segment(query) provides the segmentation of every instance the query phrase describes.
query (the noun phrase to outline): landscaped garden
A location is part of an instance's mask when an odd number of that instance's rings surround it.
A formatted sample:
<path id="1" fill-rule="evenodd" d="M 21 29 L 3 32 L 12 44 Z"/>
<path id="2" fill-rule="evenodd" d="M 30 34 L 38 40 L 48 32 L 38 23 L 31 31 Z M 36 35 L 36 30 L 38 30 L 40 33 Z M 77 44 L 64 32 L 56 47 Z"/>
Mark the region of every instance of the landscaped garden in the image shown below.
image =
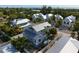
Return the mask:
<path id="1" fill-rule="evenodd" d="M 29 51 L 29 52 L 33 52 L 35 49 L 36 51 L 36 49 L 30 41 L 27 41 L 29 40 L 23 37 L 19 37 L 16 39 L 11 40 L 11 44 L 16 47 L 17 50 L 21 52 L 25 52 L 24 48 L 25 49 Z"/>
<path id="2" fill-rule="evenodd" d="M 1 24 L 0 22 L 1 26 L 0 24 L 0 30 L 1 30 L 7 34 L 9 36 L 14 36 L 21 33 L 22 31 L 22 29 L 18 27 L 11 27 L 10 24 L 6 23 Z"/>

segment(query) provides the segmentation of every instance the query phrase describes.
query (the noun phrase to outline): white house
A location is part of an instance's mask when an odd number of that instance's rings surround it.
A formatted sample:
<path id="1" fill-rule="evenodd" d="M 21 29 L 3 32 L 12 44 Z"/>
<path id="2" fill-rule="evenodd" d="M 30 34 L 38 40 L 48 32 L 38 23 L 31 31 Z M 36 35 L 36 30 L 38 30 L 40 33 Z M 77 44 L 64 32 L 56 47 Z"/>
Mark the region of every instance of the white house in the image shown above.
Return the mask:
<path id="1" fill-rule="evenodd" d="M 46 14 L 47 20 L 51 19 L 53 16 L 53 14 L 49 13 L 51 14 Z"/>
<path id="2" fill-rule="evenodd" d="M 41 17 L 42 20 L 43 18 L 44 22 L 47 18 L 46 15 L 45 15 L 41 13 L 40 12 L 39 17 Z"/>
<path id="3" fill-rule="evenodd" d="M 39 18 L 39 13 L 35 14 L 33 14 L 32 17 L 33 20 L 37 20 L 35 19 Z"/>
<path id="4" fill-rule="evenodd" d="M 55 20 L 63 20 L 63 17 L 61 15 L 57 14 L 55 16 Z"/>
<path id="5" fill-rule="evenodd" d="M 73 24 L 76 20 L 76 17 L 72 15 L 67 17 L 64 19 L 64 20 L 62 25 L 65 26 L 69 27 L 73 25 Z"/>
<path id="6" fill-rule="evenodd" d="M 70 37 L 71 38 L 64 39 L 60 39 L 59 41 L 55 43 L 55 45 L 50 48 L 47 52 L 48 53 L 78 53 L 79 49 L 79 41 L 77 41 L 77 40 Z"/>
<path id="7" fill-rule="evenodd" d="M 41 31 L 43 30 L 47 27 L 48 27 L 52 26 L 47 22 L 43 22 L 45 23 L 41 23 L 41 24 L 30 27 L 26 28 L 23 34 L 25 35 L 23 36 L 29 39 L 27 40 L 29 40 L 33 43 L 35 47 L 39 47 L 42 42 L 46 39 L 46 36 L 44 32 Z"/>
<path id="8" fill-rule="evenodd" d="M 33 20 L 33 21 L 38 19 L 36 18 L 38 18 L 44 21 L 47 19 L 45 14 L 44 16 L 42 13 L 37 13 L 39 14 L 33 14 L 32 18 Z"/>
<path id="9" fill-rule="evenodd" d="M 32 19 L 35 20 L 38 18 L 39 18 L 44 21 L 48 20 L 49 19 L 54 15 L 52 14 L 47 14 L 45 15 L 41 13 L 37 13 L 39 14 L 33 14 Z"/>
<path id="10" fill-rule="evenodd" d="M 23 28 L 27 26 L 30 26 L 31 24 L 29 19 L 14 19 L 12 22 L 12 26 L 16 27 L 14 26 L 20 26 L 20 28 Z"/>

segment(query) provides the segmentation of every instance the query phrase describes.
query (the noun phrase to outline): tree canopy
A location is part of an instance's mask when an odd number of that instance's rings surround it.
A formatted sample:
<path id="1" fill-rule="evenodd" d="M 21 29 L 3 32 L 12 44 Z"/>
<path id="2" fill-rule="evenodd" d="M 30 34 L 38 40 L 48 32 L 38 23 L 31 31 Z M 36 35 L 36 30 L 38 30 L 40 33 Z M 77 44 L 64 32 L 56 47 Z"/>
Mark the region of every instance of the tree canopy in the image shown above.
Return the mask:
<path id="1" fill-rule="evenodd" d="M 17 39 L 11 40 L 11 44 L 14 46 L 15 46 L 16 49 L 20 51 L 22 50 L 20 49 L 23 49 L 26 43 L 26 40 L 28 40 L 23 37 L 22 38 L 18 37 Z"/>
<path id="2" fill-rule="evenodd" d="M 43 6 L 40 12 L 44 14 L 51 13 L 52 9 L 51 7 Z"/>
<path id="3" fill-rule="evenodd" d="M 74 26 L 74 30 L 77 31 L 79 31 L 79 21 L 76 21 Z"/>

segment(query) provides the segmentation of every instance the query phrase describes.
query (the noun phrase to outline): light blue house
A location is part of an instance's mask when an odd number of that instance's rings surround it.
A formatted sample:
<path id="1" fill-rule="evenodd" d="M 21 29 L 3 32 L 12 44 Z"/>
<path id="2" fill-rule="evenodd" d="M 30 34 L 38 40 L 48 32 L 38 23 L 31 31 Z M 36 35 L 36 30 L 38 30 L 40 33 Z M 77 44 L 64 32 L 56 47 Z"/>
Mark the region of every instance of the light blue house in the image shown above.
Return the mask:
<path id="1" fill-rule="evenodd" d="M 47 22 L 43 23 L 42 23 L 38 25 L 30 27 L 28 27 L 24 30 L 24 34 L 23 32 L 25 38 L 29 38 L 27 39 L 33 43 L 35 47 L 39 47 L 41 44 L 46 38 L 45 32 L 42 31 L 47 27 L 48 27 L 52 26 Z"/>

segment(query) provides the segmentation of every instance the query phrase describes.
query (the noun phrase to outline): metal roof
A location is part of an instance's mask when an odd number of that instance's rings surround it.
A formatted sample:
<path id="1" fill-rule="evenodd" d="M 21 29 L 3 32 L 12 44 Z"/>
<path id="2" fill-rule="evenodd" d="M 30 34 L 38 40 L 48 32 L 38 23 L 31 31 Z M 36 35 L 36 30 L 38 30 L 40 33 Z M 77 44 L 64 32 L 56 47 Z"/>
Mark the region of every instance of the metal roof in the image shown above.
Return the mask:
<path id="1" fill-rule="evenodd" d="M 36 32 L 38 32 L 44 29 L 46 28 L 44 27 L 50 26 L 52 25 L 47 22 L 45 22 L 34 26 L 32 27 L 34 28 Z"/>
<path id="2" fill-rule="evenodd" d="M 29 19 L 15 19 L 14 18 L 13 23 L 18 25 L 19 24 L 26 23 L 30 21 Z"/>
<path id="3" fill-rule="evenodd" d="M 58 19 L 63 19 L 63 17 L 61 15 L 57 14 L 54 16 Z"/>
<path id="4" fill-rule="evenodd" d="M 66 38 L 63 37 L 63 38 L 59 40 L 58 42 L 56 42 L 54 46 L 51 47 L 50 49 L 47 51 L 48 53 L 77 53 L 78 51 L 79 46 L 78 46 L 78 48 L 76 47 L 76 45 L 79 45 L 79 42 L 78 41 L 76 41 L 77 43 L 75 44 L 75 42 L 72 42 L 72 39 L 74 41 L 74 39 L 73 38 L 68 38 L 67 36 Z M 76 40 L 76 39 L 75 40 Z"/>
<path id="5" fill-rule="evenodd" d="M 67 17 L 64 19 L 68 19 L 70 22 L 74 22 L 76 18 L 76 17 L 72 15 Z"/>

